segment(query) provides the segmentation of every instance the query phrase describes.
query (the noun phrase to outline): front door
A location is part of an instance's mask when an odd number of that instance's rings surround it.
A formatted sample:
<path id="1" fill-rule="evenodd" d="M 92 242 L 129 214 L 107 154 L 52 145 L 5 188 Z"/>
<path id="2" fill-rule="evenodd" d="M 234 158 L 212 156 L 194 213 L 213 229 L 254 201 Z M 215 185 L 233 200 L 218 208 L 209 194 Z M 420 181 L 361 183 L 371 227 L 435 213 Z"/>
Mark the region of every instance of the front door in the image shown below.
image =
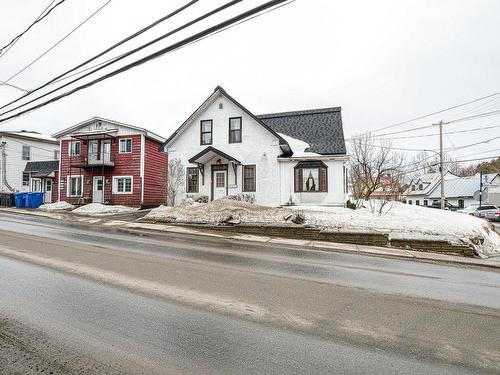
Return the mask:
<path id="1" fill-rule="evenodd" d="M 92 199 L 93 203 L 103 203 L 103 197 L 104 199 L 103 190 L 103 177 L 101 176 L 94 176 L 93 179 L 93 194 Z"/>
<path id="2" fill-rule="evenodd" d="M 227 195 L 227 170 L 215 170 L 214 173 L 213 183 L 214 185 L 213 192 L 214 190 L 214 200 L 217 199 L 221 198 Z"/>
<path id="3" fill-rule="evenodd" d="M 52 201 L 52 196 L 53 180 L 49 178 L 48 178 L 44 180 L 44 203 L 51 203 Z"/>

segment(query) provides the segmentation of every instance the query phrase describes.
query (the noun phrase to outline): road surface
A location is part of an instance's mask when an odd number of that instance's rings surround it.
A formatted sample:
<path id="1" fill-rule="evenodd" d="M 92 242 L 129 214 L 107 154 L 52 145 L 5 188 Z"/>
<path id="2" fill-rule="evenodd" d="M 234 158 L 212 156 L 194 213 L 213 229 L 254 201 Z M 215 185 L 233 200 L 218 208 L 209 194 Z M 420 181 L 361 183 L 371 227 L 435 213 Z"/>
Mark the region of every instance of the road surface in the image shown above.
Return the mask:
<path id="1" fill-rule="evenodd" d="M 0 220 L 0 367 L 7 374 L 51 373 L 58 374 L 330 374 L 394 373 L 429 374 L 500 373 L 500 273 L 476 269 L 349 254 L 335 253 L 190 235 L 151 233 L 63 223 L 49 219 L 1 213 Z"/>

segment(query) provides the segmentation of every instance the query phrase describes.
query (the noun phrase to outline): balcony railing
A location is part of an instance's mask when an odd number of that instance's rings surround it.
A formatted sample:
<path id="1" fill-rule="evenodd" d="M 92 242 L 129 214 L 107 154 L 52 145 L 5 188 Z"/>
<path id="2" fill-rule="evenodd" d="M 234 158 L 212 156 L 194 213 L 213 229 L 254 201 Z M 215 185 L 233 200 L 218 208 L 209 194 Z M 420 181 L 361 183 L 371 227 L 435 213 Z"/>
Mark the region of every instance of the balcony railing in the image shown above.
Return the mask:
<path id="1" fill-rule="evenodd" d="M 114 164 L 115 155 L 104 154 L 98 155 L 89 154 L 88 157 L 82 156 L 81 155 L 71 156 L 70 161 L 71 167 L 114 167 L 115 163 Z"/>

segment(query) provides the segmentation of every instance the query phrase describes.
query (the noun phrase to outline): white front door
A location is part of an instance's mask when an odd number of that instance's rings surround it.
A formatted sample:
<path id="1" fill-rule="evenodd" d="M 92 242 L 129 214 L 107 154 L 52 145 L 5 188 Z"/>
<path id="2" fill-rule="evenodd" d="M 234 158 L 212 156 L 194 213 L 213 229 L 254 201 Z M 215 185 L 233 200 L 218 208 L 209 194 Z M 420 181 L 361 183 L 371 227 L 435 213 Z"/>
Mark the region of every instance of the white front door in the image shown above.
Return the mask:
<path id="1" fill-rule="evenodd" d="M 92 202 L 95 203 L 103 203 L 103 185 L 104 185 L 102 176 L 94 176 L 93 179 L 93 191 Z"/>
<path id="2" fill-rule="evenodd" d="M 221 198 L 227 195 L 227 171 L 224 170 L 214 171 L 214 182 L 213 180 L 214 188 L 214 200 L 217 199 Z"/>
<path id="3" fill-rule="evenodd" d="M 44 180 L 44 203 L 51 203 L 52 199 L 53 180 L 49 178 L 48 178 Z"/>

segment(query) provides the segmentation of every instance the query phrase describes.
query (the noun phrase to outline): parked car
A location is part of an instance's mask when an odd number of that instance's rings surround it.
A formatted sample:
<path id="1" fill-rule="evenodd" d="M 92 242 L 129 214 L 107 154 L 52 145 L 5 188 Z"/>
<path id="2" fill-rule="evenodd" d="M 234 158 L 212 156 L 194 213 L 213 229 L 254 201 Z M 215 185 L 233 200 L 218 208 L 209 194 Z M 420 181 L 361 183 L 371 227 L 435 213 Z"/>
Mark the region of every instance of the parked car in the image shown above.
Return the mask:
<path id="1" fill-rule="evenodd" d="M 500 221 L 500 209 L 495 210 L 497 211 L 489 211 L 485 214 L 485 218 L 491 221 Z"/>
<path id="2" fill-rule="evenodd" d="M 459 207 L 450 203 L 446 201 L 445 202 L 445 210 L 456 211 L 460 208 Z M 440 209 L 440 202 L 438 201 L 436 202 L 434 202 L 430 205 L 426 207 Z"/>
<path id="3" fill-rule="evenodd" d="M 476 211 L 474 212 L 474 216 L 482 218 L 485 218 L 486 214 L 490 212 L 494 213 L 498 211 L 500 209 L 499 208 L 493 205 L 482 205 L 481 207 L 477 207 Z"/>
<path id="4" fill-rule="evenodd" d="M 462 209 L 457 210 L 458 213 L 468 214 L 470 215 L 474 215 L 474 213 L 477 209 L 479 206 L 479 204 L 472 204 Z"/>

